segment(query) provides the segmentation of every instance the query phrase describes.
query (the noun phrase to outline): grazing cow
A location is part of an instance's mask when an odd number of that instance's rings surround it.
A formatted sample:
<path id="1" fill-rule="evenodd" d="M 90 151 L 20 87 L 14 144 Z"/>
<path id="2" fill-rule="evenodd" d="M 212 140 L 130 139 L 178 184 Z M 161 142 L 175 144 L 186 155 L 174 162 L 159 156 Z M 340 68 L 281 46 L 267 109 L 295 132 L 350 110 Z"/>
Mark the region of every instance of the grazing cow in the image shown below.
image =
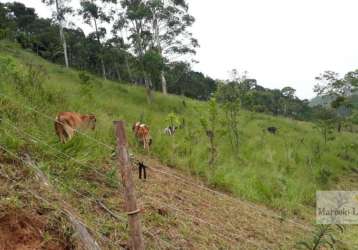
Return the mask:
<path id="1" fill-rule="evenodd" d="M 276 134 L 278 129 L 275 127 L 269 127 L 268 126 L 267 131 L 272 134 Z"/>
<path id="2" fill-rule="evenodd" d="M 132 129 L 135 134 L 135 135 L 140 142 L 143 143 L 143 147 L 149 151 L 149 147 L 152 143 L 152 139 L 151 139 L 149 131 L 149 127 L 145 124 L 141 124 L 139 121 L 132 126 Z"/>
<path id="3" fill-rule="evenodd" d="M 89 114 L 91 115 L 82 115 L 77 113 L 71 112 L 61 112 L 56 116 L 54 124 L 55 128 L 55 131 L 59 138 L 62 143 L 66 143 L 67 141 L 71 140 L 77 130 L 82 129 L 90 129 L 94 130 L 96 125 L 96 119 L 95 115 Z"/>
<path id="4" fill-rule="evenodd" d="M 176 126 L 172 127 L 173 126 L 169 126 L 164 129 L 164 133 L 167 135 L 172 136 L 174 135 L 177 129 L 177 128 Z"/>

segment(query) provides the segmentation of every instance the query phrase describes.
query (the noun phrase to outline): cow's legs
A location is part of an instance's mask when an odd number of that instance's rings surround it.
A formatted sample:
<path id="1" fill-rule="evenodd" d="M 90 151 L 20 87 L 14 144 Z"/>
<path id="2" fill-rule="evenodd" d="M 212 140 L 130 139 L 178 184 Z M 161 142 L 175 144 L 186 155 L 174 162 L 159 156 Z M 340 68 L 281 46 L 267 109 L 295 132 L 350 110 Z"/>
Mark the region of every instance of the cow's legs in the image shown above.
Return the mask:
<path id="1" fill-rule="evenodd" d="M 147 141 L 145 137 L 143 141 L 144 143 L 143 142 L 144 146 L 144 149 L 148 148 L 147 147 Z"/>
<path id="2" fill-rule="evenodd" d="M 62 123 L 58 121 L 55 121 L 55 131 L 57 135 L 58 136 L 61 143 L 65 143 L 66 141 L 66 139 L 67 135 Z"/>
<path id="3" fill-rule="evenodd" d="M 144 140 L 144 149 L 147 149 L 148 153 L 149 151 L 149 141 L 147 137 L 145 137 Z"/>
<path id="4" fill-rule="evenodd" d="M 64 130 L 67 138 L 66 138 L 67 140 L 65 141 L 67 141 L 71 140 L 74 135 L 75 131 L 75 129 L 74 129 L 68 125 L 67 124 L 63 124 Z"/>

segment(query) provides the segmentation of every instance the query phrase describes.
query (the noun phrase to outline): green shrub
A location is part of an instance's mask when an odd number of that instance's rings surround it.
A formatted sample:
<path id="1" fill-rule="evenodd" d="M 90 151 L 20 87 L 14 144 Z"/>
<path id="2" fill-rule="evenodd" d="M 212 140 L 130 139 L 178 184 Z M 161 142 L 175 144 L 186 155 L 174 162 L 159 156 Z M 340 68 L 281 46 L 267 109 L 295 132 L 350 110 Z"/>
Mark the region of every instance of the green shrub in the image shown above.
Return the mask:
<path id="1" fill-rule="evenodd" d="M 87 85 L 91 83 L 92 81 L 92 79 L 90 75 L 84 71 L 80 71 L 78 74 L 78 78 L 79 78 L 81 84 Z"/>

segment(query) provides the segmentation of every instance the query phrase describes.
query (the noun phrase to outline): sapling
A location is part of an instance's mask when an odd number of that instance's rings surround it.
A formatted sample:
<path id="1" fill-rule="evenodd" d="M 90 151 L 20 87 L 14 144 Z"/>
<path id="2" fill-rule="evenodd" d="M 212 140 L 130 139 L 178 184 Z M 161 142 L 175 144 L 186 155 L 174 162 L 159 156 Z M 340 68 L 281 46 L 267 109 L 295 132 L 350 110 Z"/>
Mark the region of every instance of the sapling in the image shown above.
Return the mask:
<path id="1" fill-rule="evenodd" d="M 213 166 L 217 157 L 217 148 L 216 139 L 218 123 L 218 110 L 217 103 L 215 98 L 213 98 L 209 101 L 208 116 L 206 117 L 201 117 L 200 121 L 203 128 L 209 140 L 209 165 Z"/>

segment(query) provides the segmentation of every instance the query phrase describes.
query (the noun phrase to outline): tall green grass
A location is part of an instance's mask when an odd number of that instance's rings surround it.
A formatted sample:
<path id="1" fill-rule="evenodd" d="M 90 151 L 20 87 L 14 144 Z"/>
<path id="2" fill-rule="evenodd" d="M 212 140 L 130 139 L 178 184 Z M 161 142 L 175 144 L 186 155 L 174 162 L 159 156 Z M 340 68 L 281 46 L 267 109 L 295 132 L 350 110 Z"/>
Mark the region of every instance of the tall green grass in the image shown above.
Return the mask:
<path id="1" fill-rule="evenodd" d="M 209 167 L 208 140 L 200 124 L 200 117 L 207 115 L 208 104 L 177 96 L 164 96 L 155 92 L 153 104 L 147 105 L 144 88 L 127 84 L 102 80 L 91 75 L 90 84 L 83 84 L 77 71 L 51 64 L 29 52 L 24 51 L 9 42 L 1 42 L 0 47 L 0 64 L 5 70 L 9 62 L 21 78 L 17 81 L 7 72 L 1 72 L 0 92 L 11 98 L 9 100 L 0 96 L 0 110 L 2 118 L 12 123 L 58 150 L 88 165 L 87 169 L 66 159 L 58 159 L 54 150 L 45 145 L 35 141 L 11 128 L 3 121 L 0 126 L 0 143 L 16 151 L 26 150 L 31 152 L 50 174 L 81 187 L 96 192 L 96 186 L 78 178 L 82 175 L 105 164 L 109 164 L 108 179 L 112 179 L 111 170 L 115 171 L 109 160 L 113 152 L 100 144 L 81 135 L 76 136 L 73 141 L 65 145 L 60 144 L 55 134 L 52 121 L 25 108 L 24 106 L 32 107 L 53 118 L 61 111 L 71 111 L 96 114 L 98 121 L 96 131 L 85 131 L 88 135 L 114 148 L 115 144 L 113 121 L 121 119 L 125 120 L 131 150 L 135 153 L 146 154 L 136 142 L 131 132 L 132 123 L 141 119 L 150 126 L 153 142 L 150 154 L 170 166 L 174 166 L 205 179 L 209 185 L 222 189 L 249 200 L 265 204 L 290 212 L 299 212 L 302 206 L 314 206 L 315 191 L 319 189 L 331 189 L 339 177 L 350 173 L 350 169 L 355 167 L 358 162 L 357 150 L 358 138 L 356 134 L 346 133 L 336 134 L 336 139 L 325 144 L 313 124 L 261 114 L 242 111 L 239 123 L 241 138 L 239 153 L 235 153 L 231 148 L 223 113 L 219 115 L 222 131 L 218 136 L 218 158 L 214 166 Z M 186 126 L 178 131 L 174 137 L 164 135 L 163 130 L 167 125 L 166 118 L 172 111 L 185 121 Z M 26 82 L 27 64 L 42 65 L 45 70 L 40 86 L 31 86 Z M 279 130 L 277 135 L 268 134 L 266 128 L 270 126 L 276 126 Z M 24 89 L 18 89 L 19 81 L 24 83 Z"/>

